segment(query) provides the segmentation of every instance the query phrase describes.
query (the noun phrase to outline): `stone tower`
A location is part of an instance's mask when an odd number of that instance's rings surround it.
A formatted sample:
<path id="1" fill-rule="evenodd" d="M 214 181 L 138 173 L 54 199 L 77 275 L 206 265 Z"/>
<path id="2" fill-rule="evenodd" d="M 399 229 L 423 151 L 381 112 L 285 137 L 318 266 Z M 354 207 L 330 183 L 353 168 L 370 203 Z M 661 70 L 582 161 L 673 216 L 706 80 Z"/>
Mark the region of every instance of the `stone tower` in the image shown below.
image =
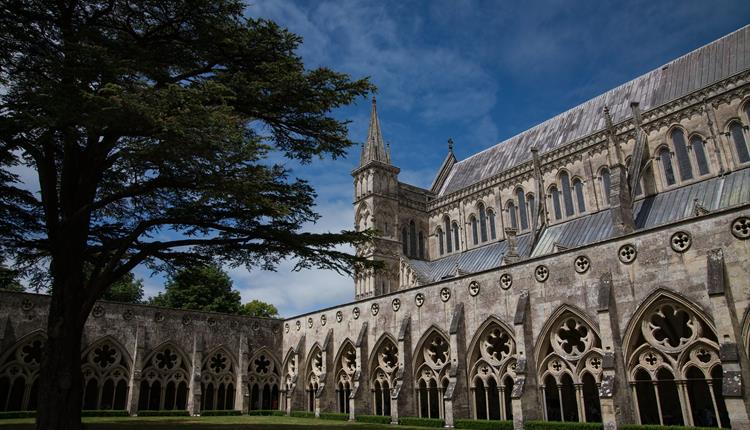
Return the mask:
<path id="1" fill-rule="evenodd" d="M 361 299 L 384 294 L 397 289 L 399 284 L 398 271 L 400 243 L 398 241 L 398 177 L 399 169 L 391 164 L 389 148 L 387 149 L 383 139 L 376 108 L 376 101 L 373 97 L 371 116 L 368 131 L 367 139 L 362 148 L 359 166 L 353 171 L 355 194 L 355 227 L 359 231 L 371 228 L 378 230 L 378 235 L 371 245 L 358 249 L 357 253 L 370 259 L 385 262 L 385 268 L 375 271 L 370 269 L 357 272 L 355 276 L 355 299 Z"/>

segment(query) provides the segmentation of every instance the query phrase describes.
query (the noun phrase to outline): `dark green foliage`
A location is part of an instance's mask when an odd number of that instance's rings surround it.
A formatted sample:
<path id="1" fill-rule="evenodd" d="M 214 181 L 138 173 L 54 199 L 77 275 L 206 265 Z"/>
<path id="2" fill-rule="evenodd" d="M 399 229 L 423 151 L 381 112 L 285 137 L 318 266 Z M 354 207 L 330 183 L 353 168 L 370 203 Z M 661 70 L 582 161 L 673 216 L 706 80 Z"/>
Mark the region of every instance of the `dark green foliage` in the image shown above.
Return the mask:
<path id="1" fill-rule="evenodd" d="M 102 298 L 106 300 L 125 303 L 131 303 L 135 304 L 142 303 L 144 294 L 143 283 L 142 279 L 135 279 L 135 277 L 132 273 L 128 273 L 121 278 L 113 283 L 110 287 L 104 294 Z"/>
<path id="2" fill-rule="evenodd" d="M 142 411 L 138 411 L 137 415 L 141 417 L 162 416 L 189 416 L 188 410 L 144 410 Z"/>
<path id="3" fill-rule="evenodd" d="M 126 410 L 81 410 L 81 417 L 125 417 L 130 416 Z M 36 417 L 36 411 L 11 411 L 9 412 L 0 412 L 0 419 L 23 418 L 32 418 Z"/>
<path id="4" fill-rule="evenodd" d="M 241 297 L 238 291 L 232 289 L 233 283 L 227 274 L 220 267 L 213 265 L 202 265 L 182 269 L 173 274 L 165 285 L 165 292 L 150 299 L 149 304 L 174 308 L 220 312 L 237 314 L 240 310 Z"/>
<path id="5" fill-rule="evenodd" d="M 243 413 L 239 410 L 202 410 L 200 413 L 201 416 L 239 416 Z"/>
<path id="6" fill-rule="evenodd" d="M 18 272 L 10 269 L 0 264 L 0 290 L 12 291 L 21 292 L 25 291 L 18 279 Z"/>
<path id="7" fill-rule="evenodd" d="M 5 419 L 28 418 L 32 418 L 36 417 L 36 411 L 7 411 L 3 412 L 0 412 L 0 420 Z"/>
<path id="8" fill-rule="evenodd" d="M 239 314 L 252 317 L 264 317 L 273 318 L 278 317 L 278 310 L 273 304 L 267 303 L 256 299 L 242 305 Z"/>
<path id="9" fill-rule="evenodd" d="M 485 420 L 474 420 L 456 419 L 455 422 L 455 428 L 473 429 L 484 430 L 513 430 L 513 421 Z"/>
<path id="10" fill-rule="evenodd" d="M 408 426 L 431 427 L 444 427 L 444 420 L 440 419 L 429 418 L 411 417 L 403 417 L 398 420 L 400 425 Z"/>
<path id="11" fill-rule="evenodd" d="M 369 415 L 356 415 L 356 421 L 365 423 L 386 424 L 390 424 L 391 420 L 391 416 Z"/>
<path id="12" fill-rule="evenodd" d="M 619 427 L 620 430 L 719 430 L 715 427 L 695 427 L 673 426 L 647 425 L 626 424 Z"/>
<path id="13" fill-rule="evenodd" d="M 252 410 L 248 411 L 247 415 L 254 416 L 286 416 L 286 412 L 285 411 L 277 410 Z"/>
<path id="14" fill-rule="evenodd" d="M 604 426 L 600 423 L 591 423 L 569 422 L 545 421 L 529 421 L 524 424 L 524 430 L 602 430 Z"/>
<path id="15" fill-rule="evenodd" d="M 291 411 L 290 416 L 298 418 L 315 418 L 315 414 L 314 412 L 304 411 Z"/>
<path id="16" fill-rule="evenodd" d="M 349 414 L 343 413 L 338 413 L 322 412 L 320 413 L 320 417 L 321 419 L 330 420 L 338 420 L 345 421 L 349 419 Z"/>

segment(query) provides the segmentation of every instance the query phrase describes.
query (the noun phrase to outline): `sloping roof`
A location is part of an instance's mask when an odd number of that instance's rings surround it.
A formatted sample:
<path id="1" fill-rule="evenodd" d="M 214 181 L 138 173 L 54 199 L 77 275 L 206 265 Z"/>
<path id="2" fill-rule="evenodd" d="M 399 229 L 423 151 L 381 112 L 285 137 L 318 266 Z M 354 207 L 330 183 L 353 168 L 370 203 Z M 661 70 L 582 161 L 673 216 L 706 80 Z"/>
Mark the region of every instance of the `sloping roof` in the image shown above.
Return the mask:
<path id="1" fill-rule="evenodd" d="M 639 101 L 641 110 L 645 111 L 684 96 L 750 68 L 750 24 L 648 73 L 611 90 L 492 147 L 455 164 L 438 195 L 449 194 L 495 175 L 531 159 L 530 148 L 535 145 L 544 153 L 604 129 L 602 110 L 605 105 L 609 107 L 614 122 L 618 123 L 631 117 L 629 106 L 630 101 Z"/>
<path id="2" fill-rule="evenodd" d="M 710 212 L 750 203 L 750 167 L 731 173 L 725 176 L 712 178 L 642 199 L 636 202 L 634 207 L 636 230 L 647 229 L 693 217 L 695 199 Z M 531 257 L 536 257 L 554 253 L 556 243 L 568 248 L 573 248 L 609 239 L 614 235 L 610 211 L 606 209 L 595 213 L 550 226 L 544 231 Z M 412 267 L 420 273 L 422 279 L 437 281 L 446 276 L 454 276 L 457 263 L 460 271 L 467 273 L 474 273 L 500 266 L 507 249 L 507 242 L 505 240 L 429 262 L 414 260 L 409 261 Z M 518 251 L 523 256 L 528 255 L 531 238 L 530 233 L 518 237 Z"/>

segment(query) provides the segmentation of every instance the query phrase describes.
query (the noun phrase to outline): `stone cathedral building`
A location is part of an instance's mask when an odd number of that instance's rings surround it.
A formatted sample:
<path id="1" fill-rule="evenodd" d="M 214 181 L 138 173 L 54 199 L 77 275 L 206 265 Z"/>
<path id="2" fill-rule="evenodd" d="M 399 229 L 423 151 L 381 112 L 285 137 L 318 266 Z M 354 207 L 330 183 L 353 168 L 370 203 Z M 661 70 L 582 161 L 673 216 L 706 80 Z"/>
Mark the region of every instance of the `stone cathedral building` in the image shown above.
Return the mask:
<path id="1" fill-rule="evenodd" d="M 83 409 L 186 409 L 195 415 L 210 409 L 273 409 L 391 416 L 394 423 L 402 416 L 441 417 L 449 427 L 458 419 L 511 420 L 519 430 L 527 420 L 602 422 L 607 430 L 628 423 L 642 423 L 749 428 L 750 326 L 750 31 L 749 25 L 464 160 L 456 159 L 451 144 L 429 190 L 399 182 L 399 168 L 393 164 L 373 102 L 369 131 L 358 168 L 353 171 L 355 224 L 358 229 L 376 228 L 380 235 L 359 254 L 386 263 L 383 270 L 356 273 L 354 302 L 282 320 L 252 318 L 102 302 L 95 306 L 85 330 Z M 44 339 L 46 297 L 19 293 L 0 294 L 0 410 L 33 409 L 41 349 Z"/>

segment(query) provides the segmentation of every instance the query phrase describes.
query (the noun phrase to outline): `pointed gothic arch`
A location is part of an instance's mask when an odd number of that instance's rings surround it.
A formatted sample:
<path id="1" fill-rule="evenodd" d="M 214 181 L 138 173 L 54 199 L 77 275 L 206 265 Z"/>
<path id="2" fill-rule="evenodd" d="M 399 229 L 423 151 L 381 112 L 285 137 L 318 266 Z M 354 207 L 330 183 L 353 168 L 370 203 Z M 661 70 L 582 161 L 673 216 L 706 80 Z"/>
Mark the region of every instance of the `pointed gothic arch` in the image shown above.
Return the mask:
<path id="1" fill-rule="evenodd" d="M 322 348 L 316 341 L 309 350 L 305 366 L 305 390 L 307 394 L 307 405 L 308 411 L 313 412 L 315 411 L 315 404 L 316 394 L 320 387 L 322 382 L 321 378 L 323 371 L 323 365 Z"/>
<path id="2" fill-rule="evenodd" d="M 334 361 L 335 389 L 337 401 L 338 412 L 343 413 L 349 413 L 349 400 L 353 386 L 353 377 L 357 369 L 357 350 L 352 340 L 346 337 L 339 347 Z"/>
<path id="3" fill-rule="evenodd" d="M 413 363 L 415 387 L 417 392 L 416 401 L 420 417 L 439 418 L 444 417 L 444 407 L 443 394 L 448 382 L 447 372 L 450 365 L 450 350 L 449 337 L 443 330 L 432 324 L 423 334 L 418 342 L 413 355 Z"/>
<path id="4" fill-rule="evenodd" d="M 601 422 L 601 408 L 597 394 L 602 374 L 602 357 L 601 340 L 595 323 L 585 312 L 571 305 L 563 304 L 556 309 L 545 323 L 535 346 L 538 379 L 543 403 L 544 417 L 546 421 L 574 421 Z"/>
<path id="5" fill-rule="evenodd" d="M 237 361 L 233 355 L 223 346 L 217 346 L 204 355 L 201 370 L 201 410 L 229 410 L 234 409 L 234 405 L 236 392 L 237 369 Z"/>
<path id="6" fill-rule="evenodd" d="M 372 349 L 368 362 L 370 371 L 372 392 L 373 396 L 373 412 L 375 415 L 390 416 L 391 412 L 390 397 L 390 390 L 395 384 L 395 376 L 398 368 L 403 364 L 399 363 L 398 343 L 392 335 L 386 332 L 382 334 Z"/>
<path id="7" fill-rule="evenodd" d="M 143 365 L 138 410 L 183 410 L 187 408 L 188 384 L 190 372 L 188 355 L 178 346 L 169 340 L 156 347 L 147 355 Z"/>
<path id="8" fill-rule="evenodd" d="M 728 427 L 730 423 L 721 391 L 722 372 L 716 331 L 708 315 L 692 302 L 678 294 L 665 289 L 657 289 L 641 304 L 629 322 L 624 340 L 628 379 L 635 402 L 636 415 L 639 423 L 646 424 Z"/>
<path id="9" fill-rule="evenodd" d="M 42 330 L 36 330 L 20 338 L 7 351 L 0 355 L 0 411 L 16 411 L 35 410 L 37 402 L 39 371 L 44 352 L 44 348 L 47 338 L 46 332 Z"/>
<path id="10" fill-rule="evenodd" d="M 515 380 L 516 348 L 513 332 L 511 328 L 496 316 L 490 316 L 477 330 L 469 345 L 469 354 L 467 362 L 469 367 L 468 378 L 474 419 L 487 420 L 512 420 L 511 392 Z"/>
<path id="11" fill-rule="evenodd" d="M 98 339 L 85 348 L 82 354 L 82 374 L 83 378 L 82 385 L 83 393 L 81 409 L 91 410 L 100 409 L 112 409 L 121 410 L 126 409 L 127 403 L 129 376 L 129 370 L 133 364 L 127 349 L 116 339 L 109 335 Z"/>
<path id="12" fill-rule="evenodd" d="M 249 410 L 277 410 L 280 406 L 279 398 L 281 390 L 281 365 L 272 352 L 266 347 L 262 347 L 253 353 L 249 360 L 247 368 L 248 380 L 248 387 L 250 395 L 250 399 Z M 288 354 L 292 354 L 293 350 L 290 350 Z"/>

